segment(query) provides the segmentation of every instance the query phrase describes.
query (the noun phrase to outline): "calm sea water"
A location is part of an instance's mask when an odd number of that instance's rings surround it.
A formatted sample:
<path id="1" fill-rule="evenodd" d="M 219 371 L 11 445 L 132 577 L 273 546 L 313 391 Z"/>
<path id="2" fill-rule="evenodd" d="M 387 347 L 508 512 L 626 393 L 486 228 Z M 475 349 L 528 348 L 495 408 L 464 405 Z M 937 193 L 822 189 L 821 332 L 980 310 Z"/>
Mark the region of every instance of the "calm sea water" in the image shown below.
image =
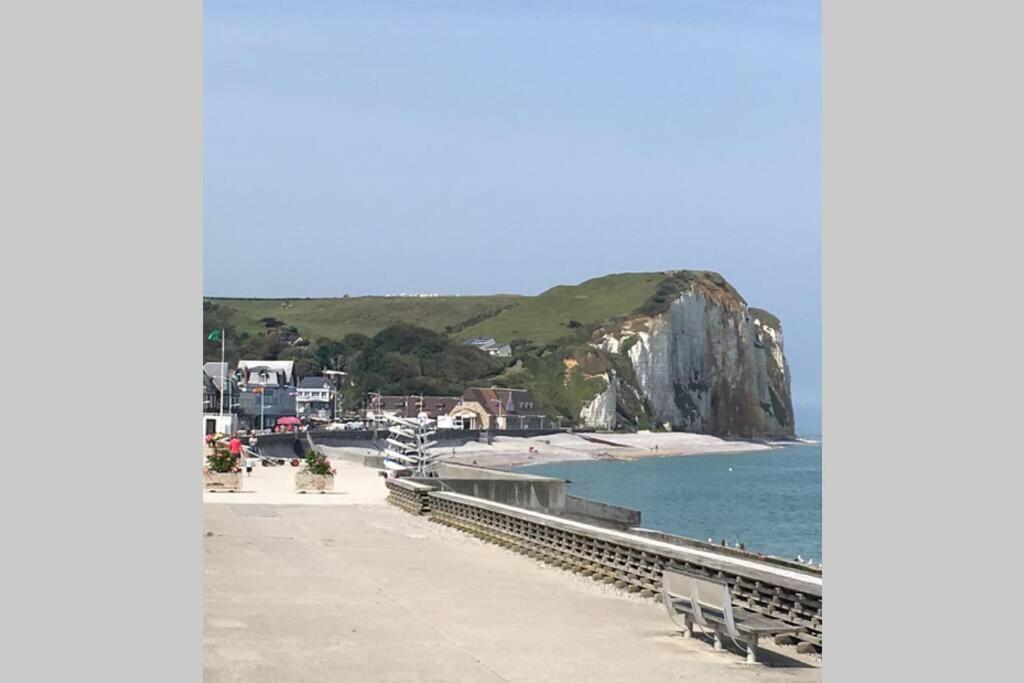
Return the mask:
<path id="1" fill-rule="evenodd" d="M 643 527 L 704 540 L 712 537 L 717 544 L 723 538 L 731 545 L 739 540 L 750 550 L 791 559 L 798 555 L 821 562 L 821 447 L 820 443 L 789 446 L 775 450 L 736 454 L 716 454 L 675 457 L 648 458 L 632 461 L 590 461 L 555 463 L 527 467 L 529 472 L 571 480 L 566 493 L 641 510 Z"/>

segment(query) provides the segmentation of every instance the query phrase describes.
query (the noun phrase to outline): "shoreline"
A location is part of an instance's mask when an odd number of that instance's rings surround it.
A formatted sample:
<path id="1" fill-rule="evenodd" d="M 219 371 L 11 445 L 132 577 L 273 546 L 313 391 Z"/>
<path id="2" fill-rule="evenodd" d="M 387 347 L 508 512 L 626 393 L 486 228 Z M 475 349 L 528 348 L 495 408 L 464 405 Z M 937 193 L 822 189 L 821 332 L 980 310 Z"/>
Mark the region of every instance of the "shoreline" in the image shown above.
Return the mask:
<path id="1" fill-rule="evenodd" d="M 530 437 L 510 436 L 496 436 L 491 444 L 472 442 L 456 447 L 441 447 L 438 462 L 492 468 L 514 468 L 561 462 L 586 461 L 631 461 L 645 458 L 756 452 L 821 442 L 797 438 L 790 440 L 764 440 L 725 439 L 708 435 L 683 432 L 647 432 L 627 433 L 567 432 L 556 434 Z M 322 446 L 324 451 L 331 459 L 361 459 L 368 455 L 380 455 L 380 451 L 374 448 L 353 446 L 331 447 Z"/>
<path id="2" fill-rule="evenodd" d="M 485 467 L 512 468 L 561 462 L 584 461 L 630 461 L 644 458 L 754 452 L 803 443 L 798 441 L 727 440 L 712 436 L 682 432 L 664 432 L 660 433 L 577 433 L 535 437 L 496 437 L 493 444 L 470 444 L 452 449 L 452 453 L 442 458 L 444 462 Z"/>

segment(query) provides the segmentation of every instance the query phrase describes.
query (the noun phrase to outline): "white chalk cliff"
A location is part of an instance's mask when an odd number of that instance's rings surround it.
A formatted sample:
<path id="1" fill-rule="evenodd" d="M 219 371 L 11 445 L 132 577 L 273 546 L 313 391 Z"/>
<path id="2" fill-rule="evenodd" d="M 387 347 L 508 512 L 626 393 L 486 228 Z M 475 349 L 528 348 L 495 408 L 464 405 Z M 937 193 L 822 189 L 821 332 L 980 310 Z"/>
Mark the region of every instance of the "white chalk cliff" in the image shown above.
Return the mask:
<path id="1" fill-rule="evenodd" d="M 750 308 L 728 285 L 710 286 L 704 282 L 693 282 L 684 287 L 659 314 L 631 316 L 597 332 L 593 345 L 607 352 L 627 357 L 636 377 L 628 379 L 609 375 L 606 389 L 594 397 L 580 412 L 586 426 L 609 429 L 617 424 L 616 406 L 624 390 L 632 390 L 645 402 L 649 420 L 678 430 L 724 436 L 782 438 L 794 436 L 789 371 L 784 355 L 781 323 L 768 312 Z"/>

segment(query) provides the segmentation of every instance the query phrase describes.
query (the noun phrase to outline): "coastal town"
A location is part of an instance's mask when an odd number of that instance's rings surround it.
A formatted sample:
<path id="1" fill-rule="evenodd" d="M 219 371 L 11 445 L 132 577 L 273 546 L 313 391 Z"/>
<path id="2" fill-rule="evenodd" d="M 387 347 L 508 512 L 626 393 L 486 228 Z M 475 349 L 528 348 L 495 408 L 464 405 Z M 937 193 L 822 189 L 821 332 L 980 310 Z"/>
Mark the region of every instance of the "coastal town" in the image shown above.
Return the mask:
<path id="1" fill-rule="evenodd" d="M 776 672 L 789 680 L 817 680 L 823 641 L 820 562 L 769 555 L 737 538 L 697 539 L 646 526 L 640 509 L 571 493 L 569 480 L 518 467 L 576 461 L 619 460 L 764 451 L 780 445 L 765 439 L 732 439 L 669 428 L 602 430 L 588 424 L 586 410 L 568 418 L 551 414 L 529 388 L 468 383 L 459 394 L 353 392 L 353 377 L 342 361 L 328 368 L 279 358 L 209 361 L 203 364 L 204 505 L 209 578 L 207 668 L 220 674 L 259 675 L 240 661 L 265 649 L 286 660 L 278 645 L 280 634 L 273 626 L 251 628 L 244 644 L 219 624 L 236 622 L 243 614 L 263 624 L 271 615 L 261 606 L 271 595 L 276 618 L 300 619 L 304 609 L 280 586 L 239 593 L 221 579 L 223 571 L 255 581 L 251 564 L 238 565 L 239 544 L 257 546 L 255 562 L 280 573 L 289 553 L 301 552 L 309 564 L 296 575 L 311 580 L 310 570 L 333 577 L 328 599 L 349 609 L 361 590 L 347 579 L 372 572 L 381 583 L 400 583 L 408 561 L 426 566 L 434 594 L 473 584 L 486 600 L 510 610 L 523 591 L 553 591 L 562 597 L 539 609 L 551 633 L 566 632 L 575 609 L 596 619 L 607 608 L 634 628 L 622 645 L 648 654 L 644 664 L 623 660 L 626 671 L 643 671 L 646 679 L 658 680 L 671 670 L 670 659 L 681 656 L 707 680 L 733 680 L 737 672 L 700 661 L 704 652 L 718 652 L 766 668 L 741 674 L 774 681 Z M 372 354 L 391 334 L 462 353 L 516 363 L 511 346 L 480 335 L 464 340 L 465 353 L 416 329 L 402 328 L 359 344 L 359 354 Z M 727 622 L 713 621 L 710 602 L 702 613 L 690 610 L 697 582 L 705 582 L 713 592 L 724 588 L 733 616 Z M 272 539 L 273 529 L 255 521 L 269 517 L 303 524 L 303 541 L 284 543 Z M 477 666 L 449 656 L 452 679 L 477 680 Z M 373 622 L 372 610 L 358 609 L 358 618 L 327 617 L 328 623 L 343 623 L 358 635 L 360 623 Z M 582 584 L 619 602 L 613 607 L 572 596 Z M 340 563 L 332 551 L 339 534 L 362 547 Z M 604 636 L 600 628 L 572 636 L 576 647 L 596 646 Z M 503 667 L 509 665 L 467 634 L 472 651 Z M 511 572 L 518 576 L 514 590 L 488 584 L 488 578 Z M 561 571 L 552 576 L 511 559 L 510 553 Z M 430 612 L 420 593 L 402 598 L 410 610 Z M 323 677 L 327 673 L 306 660 L 298 664 L 304 677 Z M 352 646 L 369 653 L 377 641 L 353 634 Z M 487 615 L 465 606 L 467 620 L 483 628 Z M 664 641 L 637 639 L 643 628 L 663 631 Z M 222 329 L 208 333 L 226 358 Z M 433 629 L 446 629 L 446 615 L 427 617 Z M 438 552 L 455 564 L 444 570 Z M 698 626 L 708 635 L 704 644 L 696 635 Z M 470 543 L 470 538 L 494 547 L 484 549 Z M 680 649 L 673 635 L 689 641 Z"/>
<path id="2" fill-rule="evenodd" d="M 781 228 L 814 204 L 788 186 L 815 187 L 814 178 L 746 152 L 771 143 L 793 158 L 810 123 L 757 130 L 762 114 L 751 97 L 715 102 L 715 88 L 729 80 L 717 55 L 671 53 L 692 43 L 708 9 L 671 9 L 574 9 L 601 23 L 556 27 L 559 8 L 503 6 L 485 18 L 479 8 L 290 3 L 259 20 L 258 33 L 245 37 L 244 10 L 232 7 L 209 47 L 211 98 L 202 325 L 202 458 L 204 678 L 219 681 L 746 681 L 802 683 L 820 680 L 824 650 L 820 446 L 795 400 L 817 397 L 802 304 L 814 288 L 787 282 L 794 249 Z M 761 59 L 739 71 L 767 94 Z M 729 64 L 741 65 L 752 34 L 727 47 Z M 745 27 L 766 10 L 730 9 Z M 270 97 L 247 98 L 275 80 Z M 797 198 L 795 212 L 771 213 Z"/>
<path id="3" fill-rule="evenodd" d="M 529 390 L 503 387 L 469 387 L 459 396 L 399 395 L 369 394 L 364 409 L 345 409 L 340 388 L 346 377 L 345 373 L 327 370 L 320 374 L 297 378 L 293 361 L 265 361 L 241 360 L 233 370 L 226 363 L 212 362 L 203 365 L 203 430 L 208 434 L 241 431 L 274 431 L 284 426 L 314 426 L 326 429 L 367 429 L 393 415 L 416 417 L 423 413 L 444 429 L 495 430 L 503 431 L 560 428 L 560 421 L 547 418 Z"/>

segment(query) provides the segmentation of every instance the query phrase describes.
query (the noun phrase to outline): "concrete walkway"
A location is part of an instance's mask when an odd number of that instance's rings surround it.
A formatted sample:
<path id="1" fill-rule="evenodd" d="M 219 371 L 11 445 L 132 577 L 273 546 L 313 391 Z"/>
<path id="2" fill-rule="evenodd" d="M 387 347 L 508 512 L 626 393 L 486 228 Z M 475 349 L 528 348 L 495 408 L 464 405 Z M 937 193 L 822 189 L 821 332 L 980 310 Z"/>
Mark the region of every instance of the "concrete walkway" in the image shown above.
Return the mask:
<path id="1" fill-rule="evenodd" d="M 563 681 L 576 680 L 607 681 L 817 681 L 821 678 L 820 659 L 797 654 L 794 648 L 769 645 L 762 656 L 767 665 L 746 665 L 738 651 L 715 653 L 707 641 L 686 641 L 676 634 L 662 606 L 555 569 L 383 504 L 384 486 L 373 470 L 339 462 L 338 494 L 288 495 L 284 485 L 293 468 L 260 468 L 247 484 L 270 489 L 236 494 L 206 494 L 204 508 L 204 640 L 206 681 Z M 365 500 L 378 490 L 376 502 Z"/>

